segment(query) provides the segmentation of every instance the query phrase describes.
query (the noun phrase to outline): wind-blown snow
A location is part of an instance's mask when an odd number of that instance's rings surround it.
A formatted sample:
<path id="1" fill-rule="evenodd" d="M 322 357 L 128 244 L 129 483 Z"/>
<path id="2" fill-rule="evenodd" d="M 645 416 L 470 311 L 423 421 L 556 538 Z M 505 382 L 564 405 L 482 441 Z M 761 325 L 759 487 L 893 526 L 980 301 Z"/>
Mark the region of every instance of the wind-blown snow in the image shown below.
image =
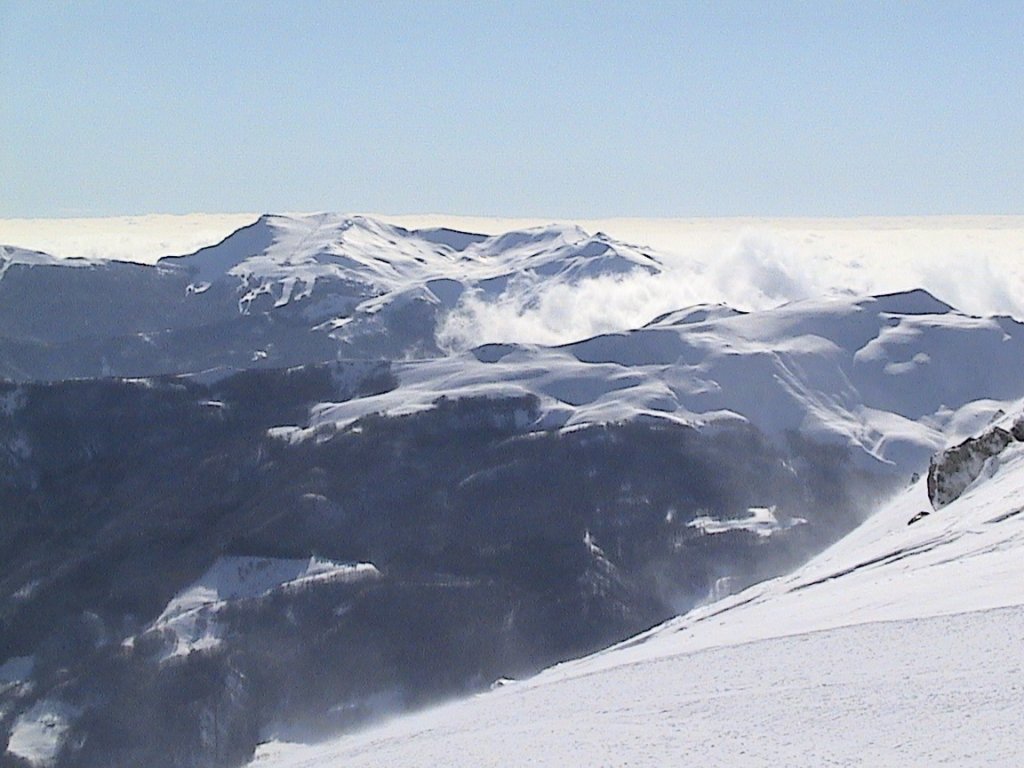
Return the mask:
<path id="1" fill-rule="evenodd" d="M 998 469 L 951 504 L 913 524 L 907 524 L 919 511 L 931 509 L 924 478 L 912 486 L 845 538 L 790 576 L 768 581 L 672 621 L 618 647 L 579 663 L 591 670 L 664 653 L 686 652 L 779 636 L 808 633 L 870 621 L 894 621 L 1024 605 L 1024 451 L 1024 444 L 1014 443 L 1000 457 Z M 556 674 L 569 674 L 568 666 Z"/>
<path id="2" fill-rule="evenodd" d="M 1024 761 L 1019 719 L 1024 670 L 1020 641 L 1024 615 L 1024 444 L 1013 443 L 1000 456 L 996 466 L 947 507 L 908 526 L 908 521 L 929 503 L 924 479 L 912 485 L 857 530 L 795 572 L 702 607 L 606 651 L 550 669 L 535 678 L 313 747 L 278 743 L 262 746 L 254 762 L 262 768 L 309 768 L 322 765 L 461 766 L 514 763 L 525 765 L 650 765 L 689 764 L 724 766 L 918 765 L 1011 766 Z"/>
<path id="3" fill-rule="evenodd" d="M 254 765 L 264 768 L 309 768 L 379 766 L 406 768 L 434 765 L 462 768 L 481 766 L 711 766 L 719 768 L 952 765 L 979 768 L 1020 764 L 1019 699 L 1023 676 L 1015 659 L 1024 625 L 1024 610 L 1017 608 L 890 623 L 867 623 L 813 634 L 758 641 L 610 669 L 597 674 L 538 685 L 512 684 L 469 702 L 432 711 L 317 747 L 272 743 L 259 748 Z"/>
<path id="4" fill-rule="evenodd" d="M 577 305 L 578 315 L 620 313 L 621 328 L 634 327 L 645 320 L 637 316 L 645 309 L 648 317 L 689 304 L 721 302 L 749 310 L 835 293 L 880 294 L 923 288 L 966 312 L 977 314 L 1010 314 L 1024 319 L 1024 217 L 965 217 L 923 217 L 832 219 L 622 219 L 578 220 L 574 223 L 591 232 L 600 231 L 650 250 L 661 258 L 664 273 L 658 281 L 640 277 L 622 284 L 613 295 L 596 293 L 588 311 Z M 534 221 L 441 216 L 381 217 L 410 228 L 447 224 L 456 228 L 489 233 L 538 223 Z"/>

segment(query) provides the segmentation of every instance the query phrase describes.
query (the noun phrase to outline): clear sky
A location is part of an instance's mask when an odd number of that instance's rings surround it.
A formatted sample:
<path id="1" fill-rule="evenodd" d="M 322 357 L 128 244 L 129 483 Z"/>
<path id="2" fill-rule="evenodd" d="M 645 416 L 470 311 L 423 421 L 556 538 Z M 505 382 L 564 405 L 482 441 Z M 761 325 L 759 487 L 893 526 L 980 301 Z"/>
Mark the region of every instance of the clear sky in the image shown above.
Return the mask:
<path id="1" fill-rule="evenodd" d="M 43 1 L 0 0 L 0 217 L 138 214 L 142 213 L 323 210 L 568 217 L 631 216 L 822 216 L 1024 212 L 1024 2 L 727 1 L 685 2 L 347 2 Z"/>

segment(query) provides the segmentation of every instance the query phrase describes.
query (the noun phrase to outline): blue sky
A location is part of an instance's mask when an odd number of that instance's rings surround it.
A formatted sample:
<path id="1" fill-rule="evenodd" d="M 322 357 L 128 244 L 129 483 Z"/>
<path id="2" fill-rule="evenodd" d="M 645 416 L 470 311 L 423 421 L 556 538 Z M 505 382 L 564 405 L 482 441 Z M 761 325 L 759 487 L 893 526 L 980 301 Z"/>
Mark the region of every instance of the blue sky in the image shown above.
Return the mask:
<path id="1" fill-rule="evenodd" d="M 0 217 L 111 215 L 153 212 L 324 210 L 566 217 L 639 216 L 822 216 L 1024 212 L 1024 2 L 650 2 L 192 2 L 48 2 L 0 0 Z"/>

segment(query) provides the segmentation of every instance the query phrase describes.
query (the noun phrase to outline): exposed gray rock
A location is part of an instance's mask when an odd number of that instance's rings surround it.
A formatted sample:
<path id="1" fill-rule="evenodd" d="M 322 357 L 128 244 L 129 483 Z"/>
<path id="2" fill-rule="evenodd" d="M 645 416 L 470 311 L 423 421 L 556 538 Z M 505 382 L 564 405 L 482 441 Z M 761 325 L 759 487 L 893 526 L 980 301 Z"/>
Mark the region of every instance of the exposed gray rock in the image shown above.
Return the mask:
<path id="1" fill-rule="evenodd" d="M 969 438 L 960 444 L 938 454 L 931 460 L 927 481 L 929 497 L 934 509 L 938 510 L 955 500 L 980 476 L 987 461 L 1002 452 L 1008 444 L 1018 439 L 1017 434 L 1024 431 L 1022 422 L 1018 421 L 1014 426 L 1012 432 L 1000 427 L 994 427 L 978 437 Z"/>
<path id="2" fill-rule="evenodd" d="M 1024 442 L 1024 414 L 1023 414 L 1017 418 L 1011 429 L 1011 433 L 1015 440 L 1020 442 Z"/>
<path id="3" fill-rule="evenodd" d="M 908 521 L 907 526 L 912 525 L 920 521 L 931 514 L 928 510 L 921 510 L 911 517 Z"/>

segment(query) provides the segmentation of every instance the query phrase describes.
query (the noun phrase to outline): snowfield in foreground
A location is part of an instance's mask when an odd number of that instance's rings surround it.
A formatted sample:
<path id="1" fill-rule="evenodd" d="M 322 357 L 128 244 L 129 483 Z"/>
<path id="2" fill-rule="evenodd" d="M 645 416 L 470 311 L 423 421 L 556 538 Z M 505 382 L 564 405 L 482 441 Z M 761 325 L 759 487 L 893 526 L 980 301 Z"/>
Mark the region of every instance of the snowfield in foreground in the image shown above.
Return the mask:
<path id="1" fill-rule="evenodd" d="M 333 766 L 567 766 L 699 765 L 704 766 L 1009 766 L 1019 764 L 1019 706 L 1024 687 L 1019 640 L 1024 628 L 1024 609 L 1015 608 L 928 619 L 863 625 L 681 655 L 520 690 L 508 689 L 319 747 L 267 746 L 259 752 L 254 765 L 305 768 Z"/>
<path id="2" fill-rule="evenodd" d="M 563 765 L 852 766 L 902 765 L 1012 766 L 1024 760 L 1019 720 L 1024 681 L 1024 483 L 1024 443 L 1016 442 L 988 460 L 982 473 L 955 501 L 909 525 L 910 518 L 931 507 L 924 478 L 914 484 L 856 531 L 794 573 L 713 603 L 594 656 L 554 667 L 536 678 L 320 745 L 266 744 L 256 753 L 259 768 L 378 765 L 401 766 Z"/>

